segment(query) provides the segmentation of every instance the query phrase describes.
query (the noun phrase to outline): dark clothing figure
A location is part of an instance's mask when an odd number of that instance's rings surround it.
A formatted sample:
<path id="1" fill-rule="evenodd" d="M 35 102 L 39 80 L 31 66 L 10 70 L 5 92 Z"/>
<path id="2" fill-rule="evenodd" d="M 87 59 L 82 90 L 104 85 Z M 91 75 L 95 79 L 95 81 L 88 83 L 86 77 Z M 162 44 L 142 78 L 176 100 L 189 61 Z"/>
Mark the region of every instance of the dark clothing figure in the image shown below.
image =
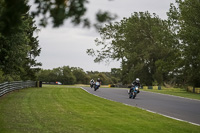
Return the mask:
<path id="1" fill-rule="evenodd" d="M 134 82 L 133 80 L 132 87 L 138 86 L 140 89 L 141 86 L 139 81 L 135 80 Z"/>
<path id="2" fill-rule="evenodd" d="M 139 78 L 136 78 L 135 82 L 134 80 L 131 87 L 129 91 L 130 94 L 131 89 L 136 86 L 138 86 L 139 89 L 141 86 Z M 138 88 L 137 94 L 138 93 L 140 92 Z"/>
<path id="3" fill-rule="evenodd" d="M 99 79 L 97 79 L 97 83 L 98 81 L 101 85 L 101 80 Z"/>
<path id="4" fill-rule="evenodd" d="M 92 89 L 95 84 L 94 80 L 92 80 L 94 79 L 90 80 L 90 86 Z"/>
<path id="5" fill-rule="evenodd" d="M 99 89 L 100 85 L 101 85 L 101 81 L 100 78 L 98 78 L 95 84 L 95 88 L 98 89 Z"/>
<path id="6" fill-rule="evenodd" d="M 100 88 L 101 82 L 100 78 L 99 77 L 96 82 L 98 83 L 96 83 Z"/>

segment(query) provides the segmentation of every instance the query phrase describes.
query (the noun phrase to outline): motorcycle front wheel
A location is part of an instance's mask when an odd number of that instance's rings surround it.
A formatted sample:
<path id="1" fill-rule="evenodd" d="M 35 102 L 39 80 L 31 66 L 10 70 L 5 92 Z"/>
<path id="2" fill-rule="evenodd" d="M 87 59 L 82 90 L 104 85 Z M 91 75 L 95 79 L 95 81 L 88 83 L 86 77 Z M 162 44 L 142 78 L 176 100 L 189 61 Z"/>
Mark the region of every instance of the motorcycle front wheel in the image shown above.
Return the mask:
<path id="1" fill-rule="evenodd" d="M 136 96 L 136 92 L 134 92 L 133 97 L 134 100 Z"/>
<path id="2" fill-rule="evenodd" d="M 129 98 L 131 99 L 133 95 L 132 91 L 131 93 L 130 91 Z"/>

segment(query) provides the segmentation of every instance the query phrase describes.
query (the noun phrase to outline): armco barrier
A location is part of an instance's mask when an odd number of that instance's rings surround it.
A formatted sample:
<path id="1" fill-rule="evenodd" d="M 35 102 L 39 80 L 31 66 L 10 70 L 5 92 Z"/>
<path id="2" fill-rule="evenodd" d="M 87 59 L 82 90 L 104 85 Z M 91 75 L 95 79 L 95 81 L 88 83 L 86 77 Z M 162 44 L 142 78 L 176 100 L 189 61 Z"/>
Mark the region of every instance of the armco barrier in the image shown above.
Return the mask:
<path id="1" fill-rule="evenodd" d="M 200 88 L 195 88 L 195 93 L 196 93 L 200 94 Z"/>
<path id="2" fill-rule="evenodd" d="M 144 86 L 141 88 L 145 90 L 146 89 L 161 90 L 161 86 Z"/>
<path id="3" fill-rule="evenodd" d="M 187 87 L 187 91 L 200 94 L 200 88 L 197 88 L 189 86 Z"/>
<path id="4" fill-rule="evenodd" d="M 7 93 L 12 91 L 21 89 L 31 87 L 35 87 L 36 86 L 36 82 L 34 81 L 15 81 L 11 82 L 5 82 L 0 84 L 0 97 Z"/>

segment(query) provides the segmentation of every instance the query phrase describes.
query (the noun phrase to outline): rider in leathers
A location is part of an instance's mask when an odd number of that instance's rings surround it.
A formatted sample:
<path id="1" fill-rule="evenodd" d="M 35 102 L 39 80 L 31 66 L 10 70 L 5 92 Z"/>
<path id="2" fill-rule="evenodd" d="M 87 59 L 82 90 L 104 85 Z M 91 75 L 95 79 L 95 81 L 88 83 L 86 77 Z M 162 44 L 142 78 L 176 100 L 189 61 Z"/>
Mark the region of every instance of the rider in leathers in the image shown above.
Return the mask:
<path id="1" fill-rule="evenodd" d="M 91 79 L 90 82 L 90 87 L 92 88 L 95 83 L 93 79 Z"/>
<path id="2" fill-rule="evenodd" d="M 140 79 L 138 78 L 137 77 L 135 81 L 133 81 L 131 88 L 130 87 L 129 94 L 132 88 L 133 87 L 138 86 L 139 89 L 141 87 L 140 83 Z M 138 93 L 140 92 L 138 88 L 137 94 Z"/>

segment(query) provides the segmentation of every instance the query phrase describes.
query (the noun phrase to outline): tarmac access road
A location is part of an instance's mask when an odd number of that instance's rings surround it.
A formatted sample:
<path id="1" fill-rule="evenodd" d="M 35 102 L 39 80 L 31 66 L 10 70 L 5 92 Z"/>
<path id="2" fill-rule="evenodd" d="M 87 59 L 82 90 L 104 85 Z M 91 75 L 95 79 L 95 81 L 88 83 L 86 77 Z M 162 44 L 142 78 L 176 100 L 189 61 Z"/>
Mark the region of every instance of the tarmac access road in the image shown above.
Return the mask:
<path id="1" fill-rule="evenodd" d="M 142 91 L 137 95 L 135 99 L 129 99 L 127 91 L 129 89 L 117 88 L 101 88 L 96 91 L 94 91 L 94 89 L 87 87 L 83 87 L 81 88 L 92 94 L 103 98 L 122 103 L 127 105 L 134 106 L 144 109 L 148 111 L 156 113 L 175 119 L 188 122 L 200 126 L 200 100 L 195 100 L 179 97 L 168 95 L 143 91 Z"/>

